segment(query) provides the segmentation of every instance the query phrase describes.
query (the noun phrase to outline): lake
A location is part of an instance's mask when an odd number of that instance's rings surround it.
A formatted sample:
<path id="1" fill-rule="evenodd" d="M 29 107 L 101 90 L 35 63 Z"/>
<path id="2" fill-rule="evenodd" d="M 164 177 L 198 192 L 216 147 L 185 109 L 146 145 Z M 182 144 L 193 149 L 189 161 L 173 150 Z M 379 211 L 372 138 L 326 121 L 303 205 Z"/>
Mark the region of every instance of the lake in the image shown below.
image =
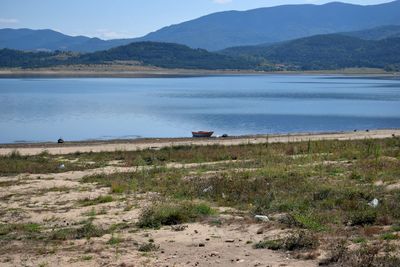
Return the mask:
<path id="1" fill-rule="evenodd" d="M 69 140 L 111 139 L 145 137 L 180 137 L 191 136 L 191 130 L 214 130 L 218 136 L 225 133 L 232 135 L 307 132 L 345 131 L 359 129 L 400 128 L 400 79 L 370 78 L 335 76 L 288 75 L 251 75 L 184 78 L 155 78 L 131 79 L 113 78 L 39 79 L 0 79 L 0 143 L 55 141 L 60 137 Z"/>

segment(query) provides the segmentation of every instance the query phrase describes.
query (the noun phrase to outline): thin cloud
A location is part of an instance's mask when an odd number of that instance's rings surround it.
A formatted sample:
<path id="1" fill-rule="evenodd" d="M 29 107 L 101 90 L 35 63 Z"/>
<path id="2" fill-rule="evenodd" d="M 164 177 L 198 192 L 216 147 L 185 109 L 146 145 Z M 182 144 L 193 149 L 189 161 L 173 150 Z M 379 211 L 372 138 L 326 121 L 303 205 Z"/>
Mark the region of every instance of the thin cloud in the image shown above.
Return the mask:
<path id="1" fill-rule="evenodd" d="M 19 20 L 14 18 L 0 18 L 0 24 L 18 24 L 19 22 Z"/>
<path id="2" fill-rule="evenodd" d="M 214 3 L 221 4 L 227 4 L 232 2 L 234 0 L 213 0 Z"/>

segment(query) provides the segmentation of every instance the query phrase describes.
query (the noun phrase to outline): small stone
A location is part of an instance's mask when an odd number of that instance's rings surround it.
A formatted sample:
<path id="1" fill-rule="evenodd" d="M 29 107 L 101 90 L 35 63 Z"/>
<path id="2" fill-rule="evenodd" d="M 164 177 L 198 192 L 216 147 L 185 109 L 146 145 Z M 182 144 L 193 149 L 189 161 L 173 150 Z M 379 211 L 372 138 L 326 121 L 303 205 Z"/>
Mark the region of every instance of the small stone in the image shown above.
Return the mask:
<path id="1" fill-rule="evenodd" d="M 210 253 L 210 257 L 215 257 L 219 255 L 219 253 L 215 251 L 214 251 Z"/>
<path id="2" fill-rule="evenodd" d="M 199 246 L 200 247 L 205 247 L 205 244 L 204 243 L 200 243 Z"/>
<path id="3" fill-rule="evenodd" d="M 264 231 L 261 227 L 257 232 L 258 236 L 259 235 L 264 233 Z"/>
<path id="4" fill-rule="evenodd" d="M 268 222 L 271 220 L 267 217 L 269 216 L 259 215 L 255 215 L 255 218 L 257 221 Z"/>
<path id="5" fill-rule="evenodd" d="M 226 240 L 225 241 L 225 242 L 229 243 L 233 243 L 236 241 L 233 239 L 228 239 Z"/>

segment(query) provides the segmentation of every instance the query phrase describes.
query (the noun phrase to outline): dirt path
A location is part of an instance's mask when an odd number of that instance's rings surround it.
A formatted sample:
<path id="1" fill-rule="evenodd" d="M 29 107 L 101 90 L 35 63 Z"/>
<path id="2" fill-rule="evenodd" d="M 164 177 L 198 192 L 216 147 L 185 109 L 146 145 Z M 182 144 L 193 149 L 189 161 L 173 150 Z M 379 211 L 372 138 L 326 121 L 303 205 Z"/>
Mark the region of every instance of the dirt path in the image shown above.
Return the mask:
<path id="1" fill-rule="evenodd" d="M 202 146 L 213 145 L 236 145 L 247 144 L 276 143 L 325 140 L 349 140 L 372 139 L 378 139 L 389 138 L 393 136 L 400 136 L 400 129 L 394 129 L 390 130 L 375 130 L 367 132 L 366 131 L 318 134 L 302 134 L 280 135 L 245 137 L 230 138 L 194 139 L 190 138 L 182 139 L 154 139 L 126 141 L 92 142 L 86 142 L 60 145 L 54 144 L 41 144 L 11 145 L 0 145 L 0 155 L 7 155 L 14 151 L 18 151 L 21 155 L 36 155 L 46 151 L 51 154 L 58 155 L 69 154 L 77 152 L 111 152 L 120 150 L 125 151 L 134 151 L 152 148 L 153 149 L 159 149 L 165 147 L 170 147 L 186 145 L 198 145 Z"/>

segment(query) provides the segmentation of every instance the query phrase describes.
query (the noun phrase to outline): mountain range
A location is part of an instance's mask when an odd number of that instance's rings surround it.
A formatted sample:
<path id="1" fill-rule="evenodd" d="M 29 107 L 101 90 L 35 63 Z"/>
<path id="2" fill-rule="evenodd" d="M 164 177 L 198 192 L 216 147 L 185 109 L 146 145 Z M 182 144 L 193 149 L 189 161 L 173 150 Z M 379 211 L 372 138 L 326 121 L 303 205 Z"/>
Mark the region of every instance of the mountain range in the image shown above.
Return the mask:
<path id="1" fill-rule="evenodd" d="M 91 52 L 109 49 L 115 47 L 127 44 L 132 42 L 132 39 L 102 40 L 98 38 L 91 38 L 84 36 L 70 36 L 51 30 L 14 29 L 7 29 L 0 29 L 0 48 L 4 48 L 28 51 L 54 51 L 58 50 L 62 51 L 85 52 Z"/>
<path id="2" fill-rule="evenodd" d="M 400 71 L 400 37 L 395 37 L 378 40 L 363 40 L 359 38 L 342 34 L 327 34 L 302 38 L 270 45 L 235 47 L 216 52 L 212 52 L 202 49 L 194 49 L 180 44 L 153 42 L 137 42 L 103 51 L 82 54 L 78 53 L 57 51 L 53 52 L 28 52 L 6 49 L 0 50 L 0 67 L 14 67 L 29 68 L 48 67 L 64 65 L 108 65 L 117 64 L 153 66 L 164 68 L 196 69 L 219 70 L 223 69 L 244 70 L 326 70 L 363 67 L 384 69 L 392 71 Z"/>
<path id="3" fill-rule="evenodd" d="M 140 38 L 104 40 L 82 36 L 71 37 L 51 30 L 9 29 L 0 29 L 0 48 L 5 48 L 32 51 L 53 51 L 57 50 L 81 52 L 91 52 L 103 50 L 135 42 L 150 41 L 184 44 L 192 48 L 200 48 L 215 51 L 235 46 L 256 45 L 266 43 L 274 43 L 321 34 L 357 31 L 358 37 L 363 39 L 376 38 L 372 32 L 364 33 L 365 29 L 377 28 L 376 32 L 380 35 L 382 31 L 379 27 L 393 25 L 395 33 L 386 28 L 388 34 L 399 34 L 397 27 L 400 23 L 400 0 L 384 4 L 363 6 L 334 2 L 322 5 L 286 5 L 274 7 L 262 8 L 245 11 L 230 11 L 215 13 L 182 23 L 166 27 Z"/>

